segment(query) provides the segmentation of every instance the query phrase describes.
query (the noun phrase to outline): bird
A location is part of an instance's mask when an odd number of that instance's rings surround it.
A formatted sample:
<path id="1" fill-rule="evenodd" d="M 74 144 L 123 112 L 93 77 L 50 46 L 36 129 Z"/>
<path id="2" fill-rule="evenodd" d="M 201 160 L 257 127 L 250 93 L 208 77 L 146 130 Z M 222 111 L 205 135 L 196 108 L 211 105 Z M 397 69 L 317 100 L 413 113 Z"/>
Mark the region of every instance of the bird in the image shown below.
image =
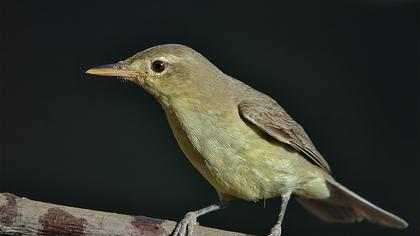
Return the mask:
<path id="1" fill-rule="evenodd" d="M 199 216 L 225 208 L 232 199 L 240 199 L 253 202 L 277 197 L 281 198 L 280 210 L 277 221 L 270 231 L 269 236 L 281 236 L 282 224 L 291 194 L 312 214 L 327 222 L 351 223 L 364 220 L 391 228 L 407 228 L 407 222 L 395 215 L 371 203 L 343 186 L 332 177 L 330 166 L 314 145 L 305 131 L 274 99 L 263 93 L 224 73 L 201 54 L 189 47 L 179 44 L 165 44 L 149 48 L 117 63 L 94 67 L 86 71 L 87 74 L 118 77 L 131 82 L 141 87 L 153 96 L 162 106 L 172 131 L 181 149 L 190 162 L 218 193 L 219 201 L 201 209 L 188 212 L 175 228 L 172 235 L 177 236 L 191 236 Z"/>

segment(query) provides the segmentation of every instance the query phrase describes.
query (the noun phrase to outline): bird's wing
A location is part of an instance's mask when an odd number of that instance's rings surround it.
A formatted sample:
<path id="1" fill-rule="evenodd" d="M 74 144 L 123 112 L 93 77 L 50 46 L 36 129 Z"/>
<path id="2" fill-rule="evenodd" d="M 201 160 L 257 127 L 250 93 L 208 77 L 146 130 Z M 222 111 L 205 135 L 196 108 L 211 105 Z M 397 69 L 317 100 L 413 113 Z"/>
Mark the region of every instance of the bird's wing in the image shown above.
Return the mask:
<path id="1" fill-rule="evenodd" d="M 266 133 L 278 140 L 289 145 L 306 156 L 311 161 L 329 173 L 331 172 L 328 164 L 322 156 L 317 150 L 304 130 L 298 123 L 291 118 L 281 106 L 274 101 L 265 101 L 264 103 L 251 101 L 242 101 L 239 105 L 239 112 L 243 118 L 250 122 Z"/>

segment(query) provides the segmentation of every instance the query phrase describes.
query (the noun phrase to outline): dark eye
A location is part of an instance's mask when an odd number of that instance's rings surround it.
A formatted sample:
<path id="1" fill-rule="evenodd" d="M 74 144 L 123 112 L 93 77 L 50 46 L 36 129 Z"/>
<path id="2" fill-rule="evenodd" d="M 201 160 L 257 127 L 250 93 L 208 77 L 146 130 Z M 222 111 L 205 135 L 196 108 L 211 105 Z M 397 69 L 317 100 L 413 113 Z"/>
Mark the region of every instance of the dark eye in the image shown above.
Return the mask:
<path id="1" fill-rule="evenodd" d="M 152 69 L 153 71 L 158 73 L 163 71 L 166 67 L 166 65 L 163 61 L 157 60 L 153 62 L 152 65 Z"/>

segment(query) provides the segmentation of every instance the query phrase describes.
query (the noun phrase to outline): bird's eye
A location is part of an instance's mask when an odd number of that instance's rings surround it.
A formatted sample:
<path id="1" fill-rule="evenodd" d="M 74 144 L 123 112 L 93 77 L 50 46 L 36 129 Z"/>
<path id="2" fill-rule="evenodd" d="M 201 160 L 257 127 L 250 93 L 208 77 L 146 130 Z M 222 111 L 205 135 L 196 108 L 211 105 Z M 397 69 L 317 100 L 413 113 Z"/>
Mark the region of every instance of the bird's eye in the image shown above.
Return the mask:
<path id="1" fill-rule="evenodd" d="M 165 62 L 158 60 L 157 60 L 153 62 L 152 65 L 152 70 L 155 72 L 159 73 L 163 71 L 164 69 L 165 71 L 166 66 Z"/>

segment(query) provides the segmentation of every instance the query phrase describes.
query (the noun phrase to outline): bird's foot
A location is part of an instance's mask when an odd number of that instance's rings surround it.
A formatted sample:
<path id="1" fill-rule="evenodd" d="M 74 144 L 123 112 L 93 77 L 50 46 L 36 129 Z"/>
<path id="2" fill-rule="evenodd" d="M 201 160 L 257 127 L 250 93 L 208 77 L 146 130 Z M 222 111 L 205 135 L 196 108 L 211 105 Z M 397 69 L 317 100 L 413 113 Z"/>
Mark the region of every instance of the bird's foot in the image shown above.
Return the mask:
<path id="1" fill-rule="evenodd" d="M 281 225 L 277 224 L 271 229 L 271 231 L 269 235 L 270 236 L 281 236 Z"/>
<path id="2" fill-rule="evenodd" d="M 177 225 L 172 235 L 173 236 L 192 236 L 193 229 L 195 225 L 198 225 L 197 218 L 198 217 L 196 213 L 194 212 L 188 212 L 184 217 Z"/>

